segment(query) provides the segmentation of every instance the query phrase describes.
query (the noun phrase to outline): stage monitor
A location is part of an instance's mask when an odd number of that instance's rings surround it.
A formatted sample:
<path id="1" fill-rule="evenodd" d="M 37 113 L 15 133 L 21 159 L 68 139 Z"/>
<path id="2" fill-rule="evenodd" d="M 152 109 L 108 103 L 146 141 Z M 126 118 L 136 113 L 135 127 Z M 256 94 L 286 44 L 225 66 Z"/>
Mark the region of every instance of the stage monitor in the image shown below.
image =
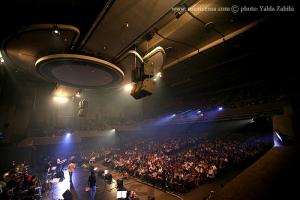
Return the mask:
<path id="1" fill-rule="evenodd" d="M 117 191 L 117 199 L 124 199 L 122 198 L 126 199 L 127 197 L 127 191 Z"/>

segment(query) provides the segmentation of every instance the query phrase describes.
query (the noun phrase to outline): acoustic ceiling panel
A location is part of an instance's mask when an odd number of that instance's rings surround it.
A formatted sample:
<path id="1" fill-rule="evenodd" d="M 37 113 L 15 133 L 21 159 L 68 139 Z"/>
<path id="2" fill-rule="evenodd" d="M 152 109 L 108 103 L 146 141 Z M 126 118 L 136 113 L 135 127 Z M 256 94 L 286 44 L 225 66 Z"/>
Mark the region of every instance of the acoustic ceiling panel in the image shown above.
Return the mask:
<path id="1" fill-rule="evenodd" d="M 138 0 L 132 0 L 128 1 L 120 0 L 116 0 L 104 17 L 99 23 L 92 34 L 83 47 L 83 50 L 89 52 L 102 56 L 107 59 L 113 58 L 119 55 L 124 52 L 135 43 L 137 39 L 148 31 L 150 27 L 160 20 L 166 14 L 172 10 L 170 9 L 181 1 L 177 0 L 166 0 L 160 1 Z"/>

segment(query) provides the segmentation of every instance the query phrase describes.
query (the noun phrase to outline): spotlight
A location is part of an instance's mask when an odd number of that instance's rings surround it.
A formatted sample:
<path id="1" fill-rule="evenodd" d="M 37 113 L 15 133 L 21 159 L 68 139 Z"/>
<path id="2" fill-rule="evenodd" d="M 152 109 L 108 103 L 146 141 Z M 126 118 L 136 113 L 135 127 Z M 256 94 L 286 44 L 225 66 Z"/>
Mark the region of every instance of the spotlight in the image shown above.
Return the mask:
<path id="1" fill-rule="evenodd" d="M 114 133 L 115 133 L 116 129 L 112 129 L 111 132 Z"/>
<path id="2" fill-rule="evenodd" d="M 177 114 L 172 114 L 171 118 L 172 117 L 175 117 L 176 115 Z"/>
<path id="3" fill-rule="evenodd" d="M 57 25 L 54 25 L 53 35 L 54 34 L 55 35 L 59 35 L 60 33 Z"/>
<path id="4" fill-rule="evenodd" d="M 78 92 L 74 95 L 78 98 L 80 98 L 81 97 L 80 92 Z"/>
<path id="5" fill-rule="evenodd" d="M 3 59 L 2 55 L 0 51 L 0 63 L 3 64 L 4 62 L 4 57 Z"/>
<path id="6" fill-rule="evenodd" d="M 64 96 L 54 96 L 53 99 L 55 102 L 62 104 L 66 103 L 70 100 L 66 97 Z"/>
<path id="7" fill-rule="evenodd" d="M 221 111 L 223 110 L 223 107 L 218 107 L 218 110 Z"/>
<path id="8" fill-rule="evenodd" d="M 124 91 L 126 92 L 130 92 L 131 91 L 133 87 L 132 83 L 128 83 L 130 84 L 126 84 L 124 87 Z"/>
<path id="9" fill-rule="evenodd" d="M 276 135 L 282 143 L 282 141 L 283 141 L 281 137 L 278 133 L 278 132 L 275 131 Z"/>
<path id="10" fill-rule="evenodd" d="M 199 110 L 198 109 L 197 114 L 200 114 L 201 112 L 201 110 Z"/>
<path id="11" fill-rule="evenodd" d="M 276 129 L 275 128 L 273 136 L 274 146 L 283 146 L 292 144 L 292 140 L 288 135 L 281 132 L 280 130 Z"/>
<path id="12" fill-rule="evenodd" d="M 162 73 L 160 72 L 159 72 L 154 76 L 153 80 L 156 81 L 157 81 L 162 77 Z"/>
<path id="13" fill-rule="evenodd" d="M 66 133 L 66 136 L 69 137 L 71 136 L 71 133 Z"/>

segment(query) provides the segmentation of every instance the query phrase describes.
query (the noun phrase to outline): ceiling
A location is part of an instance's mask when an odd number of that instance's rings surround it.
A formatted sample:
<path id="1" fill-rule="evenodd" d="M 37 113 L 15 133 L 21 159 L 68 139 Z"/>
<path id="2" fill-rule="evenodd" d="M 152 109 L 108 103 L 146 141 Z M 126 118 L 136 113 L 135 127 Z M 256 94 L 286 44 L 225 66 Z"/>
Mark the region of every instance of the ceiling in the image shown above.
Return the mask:
<path id="1" fill-rule="evenodd" d="M 272 82 L 276 85 L 290 83 L 296 80 L 292 58 L 295 53 L 291 48 L 297 37 L 295 26 L 295 12 L 252 12 L 236 13 L 229 11 L 202 11 L 208 8 L 230 8 L 235 4 L 241 9 L 243 5 L 233 0 L 224 1 L 220 0 L 166 0 L 162 1 L 136 0 L 125 1 L 119 0 L 108 0 L 104 1 L 94 0 L 85 1 L 81 0 L 36 0 L 24 1 L 10 0 L 1 13 L 1 24 L 0 39 L 2 46 L 11 35 L 16 35 L 20 29 L 35 24 L 61 24 L 75 26 L 81 32 L 73 47 L 65 46 L 60 49 L 53 49 L 45 44 L 51 41 L 39 42 L 39 49 L 47 46 L 47 50 L 41 54 L 41 50 L 33 54 L 31 61 L 5 63 L 6 68 L 12 72 L 16 79 L 26 81 L 54 83 L 38 76 L 28 69 L 40 56 L 46 56 L 51 53 L 71 53 L 91 56 L 111 62 L 124 71 L 125 76 L 123 83 L 130 82 L 132 65 L 134 65 L 134 57 L 126 55 L 129 50 L 135 50 L 144 55 L 157 46 L 162 46 L 166 52 L 166 56 L 163 73 L 163 77 L 166 87 L 172 91 L 174 95 L 215 91 L 246 84 L 260 82 Z M 258 0 L 247 3 L 252 6 L 259 6 Z M 185 12 L 179 9 L 188 8 Z M 274 0 L 272 5 L 276 5 Z"/>

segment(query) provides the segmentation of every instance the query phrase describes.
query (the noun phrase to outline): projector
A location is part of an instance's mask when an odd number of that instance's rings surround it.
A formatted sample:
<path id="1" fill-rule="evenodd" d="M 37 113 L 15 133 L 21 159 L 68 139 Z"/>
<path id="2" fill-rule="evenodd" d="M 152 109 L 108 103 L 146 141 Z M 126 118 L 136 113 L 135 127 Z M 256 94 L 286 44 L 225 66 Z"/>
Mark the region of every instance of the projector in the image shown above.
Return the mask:
<path id="1" fill-rule="evenodd" d="M 135 99 L 139 99 L 150 95 L 154 92 L 155 86 L 155 82 L 153 80 L 149 79 L 144 79 L 146 80 L 140 81 L 134 84 L 132 89 L 131 92 L 131 97 L 132 95 Z"/>

